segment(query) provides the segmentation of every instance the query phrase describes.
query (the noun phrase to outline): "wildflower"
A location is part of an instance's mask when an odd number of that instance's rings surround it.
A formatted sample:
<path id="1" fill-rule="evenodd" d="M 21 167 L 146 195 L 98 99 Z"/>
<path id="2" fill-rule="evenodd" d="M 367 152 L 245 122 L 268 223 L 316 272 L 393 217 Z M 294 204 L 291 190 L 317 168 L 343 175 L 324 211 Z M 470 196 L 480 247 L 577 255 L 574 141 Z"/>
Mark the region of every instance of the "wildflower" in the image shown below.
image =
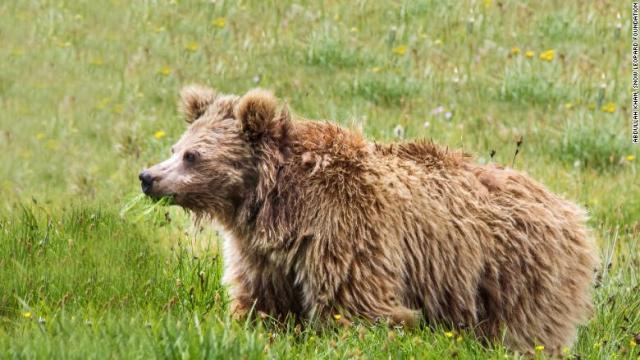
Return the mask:
<path id="1" fill-rule="evenodd" d="M 104 98 L 100 100 L 96 106 L 97 109 L 101 110 L 107 107 L 111 101 L 111 99 L 109 98 Z"/>
<path id="2" fill-rule="evenodd" d="M 535 350 L 536 352 L 540 352 L 544 350 L 544 346 L 542 345 L 537 345 L 536 347 L 535 345 Z"/>
<path id="3" fill-rule="evenodd" d="M 22 317 L 26 318 L 27 319 L 31 319 L 32 317 L 32 313 L 29 311 L 25 312 L 22 312 Z"/>
<path id="4" fill-rule="evenodd" d="M 611 113 L 615 112 L 616 108 L 616 107 L 615 103 L 611 102 L 605 104 L 601 107 L 601 111 L 609 113 Z"/>
<path id="5" fill-rule="evenodd" d="M 161 130 L 159 130 L 155 132 L 153 136 L 157 139 L 159 140 L 165 137 L 166 135 L 165 131 Z"/>
<path id="6" fill-rule="evenodd" d="M 394 53 L 398 55 L 404 55 L 406 52 L 408 48 L 406 45 L 399 45 L 392 50 L 393 52 Z"/>
<path id="7" fill-rule="evenodd" d="M 444 332 L 445 337 L 450 338 L 452 338 L 454 335 L 455 334 L 451 331 L 446 331 L 448 332 Z"/>
<path id="8" fill-rule="evenodd" d="M 335 320 L 339 320 L 343 317 L 339 314 L 334 314 L 333 316 Z"/>
<path id="9" fill-rule="evenodd" d="M 516 56 L 520 54 L 521 50 L 519 47 L 512 47 L 511 50 L 511 54 L 512 56 Z"/>
<path id="10" fill-rule="evenodd" d="M 41 140 L 45 138 L 46 135 L 44 134 L 46 133 L 40 132 L 36 134 L 36 138 L 37 140 Z"/>
<path id="11" fill-rule="evenodd" d="M 539 58 L 544 61 L 551 61 L 554 59 L 555 55 L 555 51 L 552 49 L 544 51 L 540 54 Z"/>
<path id="12" fill-rule="evenodd" d="M 631 161 L 635 160 L 635 156 L 633 155 L 627 155 L 626 158 L 627 161 Z"/>
<path id="13" fill-rule="evenodd" d="M 439 106 L 437 107 L 431 111 L 432 116 L 433 115 L 437 115 L 445 111 L 445 108 L 443 106 Z"/>
<path id="14" fill-rule="evenodd" d="M 451 118 L 452 118 L 454 114 L 453 111 L 447 111 L 444 116 L 446 120 L 451 120 Z"/>
<path id="15" fill-rule="evenodd" d="M 379 73 L 381 70 L 381 68 L 376 66 L 377 67 L 373 67 L 369 70 L 373 73 Z"/>
<path id="16" fill-rule="evenodd" d="M 190 52 L 196 52 L 199 48 L 199 44 L 196 42 L 195 41 L 191 41 L 185 45 L 185 49 Z"/>
<path id="17" fill-rule="evenodd" d="M 633 349 L 634 348 L 638 345 L 637 344 L 635 340 L 636 339 L 631 339 L 629 342 L 629 347 Z"/>
<path id="18" fill-rule="evenodd" d="M 172 71 L 170 67 L 167 65 L 163 65 L 158 71 L 159 74 L 166 76 L 170 75 Z"/>
<path id="19" fill-rule="evenodd" d="M 405 137 L 404 136 L 405 131 L 402 125 L 398 124 L 393 130 L 393 132 L 394 136 L 401 139 Z"/>
<path id="20" fill-rule="evenodd" d="M 525 53 L 526 58 L 530 59 L 534 57 L 535 56 L 535 52 L 531 50 L 527 50 Z"/>
<path id="21" fill-rule="evenodd" d="M 226 19 L 223 17 L 218 17 L 212 21 L 212 25 L 218 28 L 224 28 L 226 24 Z"/>
<path id="22" fill-rule="evenodd" d="M 99 66 L 103 65 L 104 64 L 104 60 L 100 57 L 97 57 L 90 60 L 90 65 Z"/>

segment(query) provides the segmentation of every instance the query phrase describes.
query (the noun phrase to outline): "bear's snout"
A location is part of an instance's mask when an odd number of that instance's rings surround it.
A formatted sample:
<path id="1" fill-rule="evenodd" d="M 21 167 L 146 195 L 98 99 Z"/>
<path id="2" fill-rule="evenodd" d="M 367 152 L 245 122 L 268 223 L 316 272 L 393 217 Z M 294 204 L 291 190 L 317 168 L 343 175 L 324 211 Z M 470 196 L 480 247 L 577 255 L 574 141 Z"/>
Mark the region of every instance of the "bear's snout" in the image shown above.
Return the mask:
<path id="1" fill-rule="evenodd" d="M 151 191 L 155 178 L 153 177 L 149 171 L 145 170 L 139 174 L 139 179 L 141 182 L 141 188 L 144 193 L 148 195 Z"/>

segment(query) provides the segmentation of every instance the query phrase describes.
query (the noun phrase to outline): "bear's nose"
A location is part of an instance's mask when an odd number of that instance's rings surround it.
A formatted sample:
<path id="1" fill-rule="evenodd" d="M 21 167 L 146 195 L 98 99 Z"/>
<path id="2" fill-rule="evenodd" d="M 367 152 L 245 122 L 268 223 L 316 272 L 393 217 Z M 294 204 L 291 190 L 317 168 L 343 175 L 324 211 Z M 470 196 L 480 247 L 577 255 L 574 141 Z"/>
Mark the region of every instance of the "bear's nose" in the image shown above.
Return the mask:
<path id="1" fill-rule="evenodd" d="M 142 171 L 139 175 L 139 178 L 141 182 L 141 187 L 142 191 L 146 194 L 148 194 L 152 187 L 154 179 L 150 172 L 145 170 L 146 171 Z"/>

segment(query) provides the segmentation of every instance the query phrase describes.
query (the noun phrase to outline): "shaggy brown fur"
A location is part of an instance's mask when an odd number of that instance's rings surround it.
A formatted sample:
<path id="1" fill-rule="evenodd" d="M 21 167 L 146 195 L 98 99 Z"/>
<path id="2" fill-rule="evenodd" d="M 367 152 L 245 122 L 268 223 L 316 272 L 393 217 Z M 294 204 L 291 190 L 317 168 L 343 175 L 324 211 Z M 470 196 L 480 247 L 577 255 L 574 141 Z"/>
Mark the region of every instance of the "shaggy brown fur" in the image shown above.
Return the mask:
<path id="1" fill-rule="evenodd" d="M 332 314 L 370 319 L 383 318 L 394 324 L 415 324 L 424 319 L 460 327 L 471 327 L 482 339 L 502 338 L 514 349 L 529 351 L 537 344 L 554 353 L 572 342 L 578 325 L 586 319 L 591 309 L 590 287 L 597 260 L 593 238 L 585 224 L 585 212 L 518 171 L 491 165 L 478 165 L 465 153 L 445 150 L 430 142 L 381 145 L 369 142 L 360 135 L 327 122 L 293 121 L 286 107 L 278 111 L 276 99 L 269 92 L 254 90 L 242 97 L 216 95 L 210 88 L 190 87 L 183 91 L 181 108 L 191 126 L 174 147 L 172 158 L 147 170 L 154 180 L 149 196 L 173 195 L 177 204 L 219 221 L 228 234 L 225 244 L 225 277 L 232 299 L 232 311 L 241 314 L 254 309 L 279 317 L 291 314 L 304 318 L 329 319 Z"/>

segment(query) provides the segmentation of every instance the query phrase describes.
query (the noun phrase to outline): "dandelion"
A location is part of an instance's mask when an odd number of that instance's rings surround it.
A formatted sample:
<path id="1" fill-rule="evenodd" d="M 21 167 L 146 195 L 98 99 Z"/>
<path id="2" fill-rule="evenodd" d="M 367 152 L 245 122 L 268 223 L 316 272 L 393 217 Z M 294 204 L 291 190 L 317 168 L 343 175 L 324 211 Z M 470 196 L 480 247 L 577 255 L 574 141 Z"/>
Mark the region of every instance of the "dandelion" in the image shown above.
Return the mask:
<path id="1" fill-rule="evenodd" d="M 553 60 L 555 56 L 555 51 L 552 49 L 550 49 L 545 51 L 540 54 L 539 58 L 544 61 L 551 61 Z"/>
<path id="2" fill-rule="evenodd" d="M 163 65 L 158 71 L 158 73 L 164 76 L 166 76 L 170 75 L 172 71 L 170 67 L 167 65 Z"/>
<path id="3" fill-rule="evenodd" d="M 99 66 L 103 65 L 104 64 L 104 60 L 100 57 L 97 57 L 90 60 L 90 65 Z"/>
<path id="4" fill-rule="evenodd" d="M 46 133 L 40 132 L 36 134 L 36 138 L 37 140 L 41 140 L 45 138 L 46 135 L 44 134 Z"/>
<path id="5" fill-rule="evenodd" d="M 448 332 L 444 332 L 445 337 L 450 338 L 452 338 L 454 335 L 455 334 L 451 331 L 446 331 Z"/>
<path id="6" fill-rule="evenodd" d="M 212 25 L 218 28 L 224 28 L 226 24 L 226 19 L 223 17 L 218 17 L 212 21 Z"/>
<path id="7" fill-rule="evenodd" d="M 535 345 L 535 350 L 536 352 L 540 352 L 544 350 L 544 346 L 542 345 L 537 345 L 536 347 Z"/>
<path id="8" fill-rule="evenodd" d="M 519 47 L 512 47 L 510 52 L 512 56 L 516 56 L 520 54 L 521 50 Z"/>
<path id="9" fill-rule="evenodd" d="M 400 55 L 401 56 L 405 54 L 407 52 L 408 48 L 406 45 L 400 45 L 392 49 L 394 54 Z"/>
<path id="10" fill-rule="evenodd" d="M 197 51 L 199 48 L 199 44 L 193 40 L 185 45 L 185 50 L 186 50 L 193 53 Z"/>
<path id="11" fill-rule="evenodd" d="M 627 155 L 626 158 L 626 160 L 630 162 L 635 160 L 635 156 L 633 155 Z"/>
<path id="12" fill-rule="evenodd" d="M 612 113 L 616 111 L 616 104 L 612 102 L 610 102 L 605 104 L 601 107 L 601 111 L 608 113 Z"/>
<path id="13" fill-rule="evenodd" d="M 340 314 L 334 314 L 333 316 L 335 320 L 339 321 L 342 317 Z"/>
<path id="14" fill-rule="evenodd" d="M 27 312 L 22 312 L 21 316 L 27 319 L 31 319 L 32 317 L 32 313 L 29 311 L 25 311 Z"/>
<path id="15" fill-rule="evenodd" d="M 159 130 L 155 132 L 153 136 L 154 136 L 154 138 L 159 140 L 165 137 L 166 135 L 165 131 L 161 130 Z"/>
<path id="16" fill-rule="evenodd" d="M 535 52 L 531 50 L 527 50 L 525 53 L 526 58 L 531 59 L 535 56 Z"/>

